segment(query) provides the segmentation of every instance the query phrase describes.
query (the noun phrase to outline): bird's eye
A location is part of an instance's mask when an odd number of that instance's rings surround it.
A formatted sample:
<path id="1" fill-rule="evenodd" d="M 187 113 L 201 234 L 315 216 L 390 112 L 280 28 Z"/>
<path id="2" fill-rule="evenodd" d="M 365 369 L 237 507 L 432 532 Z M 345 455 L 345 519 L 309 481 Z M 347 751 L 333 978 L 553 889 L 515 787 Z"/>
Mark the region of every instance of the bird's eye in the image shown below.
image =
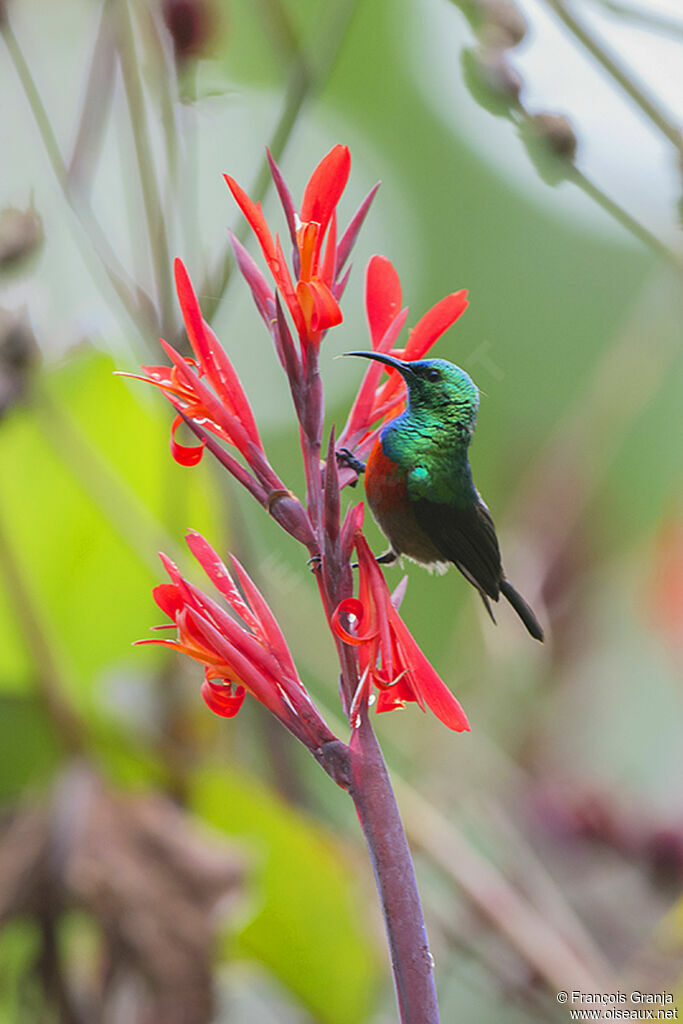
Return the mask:
<path id="1" fill-rule="evenodd" d="M 434 367 L 428 369 L 426 376 L 429 381 L 435 381 L 439 380 L 440 376 L 440 372 L 438 368 Z"/>

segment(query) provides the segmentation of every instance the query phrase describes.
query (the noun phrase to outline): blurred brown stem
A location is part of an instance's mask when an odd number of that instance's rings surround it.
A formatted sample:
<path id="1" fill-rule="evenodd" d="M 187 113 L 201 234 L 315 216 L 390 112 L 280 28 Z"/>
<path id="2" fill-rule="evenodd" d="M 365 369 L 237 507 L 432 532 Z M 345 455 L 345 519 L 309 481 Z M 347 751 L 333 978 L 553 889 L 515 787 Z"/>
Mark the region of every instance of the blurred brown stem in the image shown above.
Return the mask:
<path id="1" fill-rule="evenodd" d="M 170 336 L 174 320 L 170 268 L 171 264 L 166 229 L 154 163 L 144 96 L 136 53 L 134 36 L 128 0 L 118 0 L 117 8 L 118 20 L 118 52 L 130 118 L 146 221 L 159 308 L 160 331 L 166 336 Z"/>
<path id="2" fill-rule="evenodd" d="M 683 38 L 683 21 L 677 19 L 660 12 L 642 7 L 623 3 L 619 0 L 594 0 L 599 6 L 623 18 L 647 29 Z"/>
<path id="3" fill-rule="evenodd" d="M 401 1024 L 439 1024 L 439 1013 L 434 978 L 434 964 L 429 948 L 422 909 L 411 856 L 404 828 L 384 759 L 372 727 L 367 707 L 362 709 L 360 725 L 353 730 L 350 746 L 353 783 L 350 792 L 353 799 L 371 859 L 386 928 Z"/>
<path id="4" fill-rule="evenodd" d="M 600 976 L 599 971 L 587 966 L 570 945 L 507 881 L 498 870 L 481 856 L 452 824 L 405 782 L 396 785 L 407 827 L 413 843 L 424 850 L 439 867 L 456 881 L 477 908 L 539 974 L 553 991 L 575 987 L 587 991 L 610 991 L 609 979 Z"/>
<path id="5" fill-rule="evenodd" d="M 565 988 L 569 979 L 580 978 L 589 991 L 608 991 L 612 983 L 606 976 L 606 968 L 585 957 L 578 951 L 594 947 L 588 933 L 579 937 L 582 925 L 567 907 L 562 914 L 572 917 L 572 938 L 566 938 L 554 922 L 547 920 L 472 844 L 462 831 L 429 800 L 392 769 L 393 785 L 401 810 L 407 836 L 411 844 L 418 848 L 454 882 L 479 913 L 503 936 L 535 973 L 542 977 L 552 991 Z M 339 735 L 342 724 L 329 709 L 322 707 L 321 711 L 332 729 Z"/>
<path id="6" fill-rule="evenodd" d="M 639 222 L 591 181 L 577 167 L 573 167 L 568 172 L 568 177 L 571 181 L 636 238 L 664 258 L 680 273 L 683 268 L 683 263 L 676 253 L 671 249 L 647 228 Z"/>
<path id="7" fill-rule="evenodd" d="M 670 248 L 593 182 L 571 162 L 567 158 L 557 157 L 566 163 L 564 173 L 568 181 L 573 183 L 627 231 L 640 242 L 665 259 L 680 274 L 683 269 L 683 262 L 676 252 Z M 514 108 L 519 119 L 526 126 L 534 127 L 534 117 L 520 101 Z"/>
<path id="8" fill-rule="evenodd" d="M 111 0 L 103 2 L 100 24 L 92 55 L 77 134 L 68 168 L 68 177 L 71 184 L 83 193 L 89 191 L 96 163 L 100 153 L 112 97 L 115 78 L 115 55 L 110 22 Z"/>
<path id="9" fill-rule="evenodd" d="M 570 10 L 564 0 L 545 0 L 546 5 L 553 10 L 577 39 L 659 130 L 663 134 L 670 140 L 679 152 L 683 152 L 683 139 L 680 128 L 672 123 L 659 107 L 646 93 L 640 85 L 609 51 L 602 41 Z"/>
<path id="10" fill-rule="evenodd" d="M 153 308 L 150 298 L 139 286 L 131 282 L 126 272 L 118 260 L 87 202 L 72 184 L 48 115 L 28 65 L 10 24 L 8 14 L 4 11 L 0 24 L 0 29 L 12 61 L 37 125 L 47 155 L 65 199 L 75 215 L 118 298 L 138 331 L 144 337 L 153 322 L 149 314 Z M 90 262 L 90 252 L 84 252 L 87 266 Z M 82 239 L 77 231 L 76 238 L 82 249 Z"/>
<path id="11" fill-rule="evenodd" d="M 322 65 L 325 70 L 315 77 L 305 57 L 297 47 L 285 92 L 284 103 L 278 122 L 268 145 L 268 149 L 274 160 L 279 163 L 304 103 L 313 92 L 320 90 L 331 73 L 346 36 L 346 32 L 354 14 L 358 0 L 347 0 L 342 5 L 330 5 L 333 14 L 328 24 L 324 39 L 310 48 L 325 55 Z M 200 290 L 205 318 L 211 320 L 223 297 L 231 276 L 233 265 L 232 247 L 228 245 L 219 266 L 208 275 Z M 254 202 L 263 202 L 272 182 L 269 162 L 266 156 L 261 165 L 255 181 L 249 192 Z M 240 242 L 244 243 L 249 235 L 249 226 L 242 220 L 234 233 Z M 288 33 L 288 45 L 296 43 L 296 37 L 293 31 Z"/>

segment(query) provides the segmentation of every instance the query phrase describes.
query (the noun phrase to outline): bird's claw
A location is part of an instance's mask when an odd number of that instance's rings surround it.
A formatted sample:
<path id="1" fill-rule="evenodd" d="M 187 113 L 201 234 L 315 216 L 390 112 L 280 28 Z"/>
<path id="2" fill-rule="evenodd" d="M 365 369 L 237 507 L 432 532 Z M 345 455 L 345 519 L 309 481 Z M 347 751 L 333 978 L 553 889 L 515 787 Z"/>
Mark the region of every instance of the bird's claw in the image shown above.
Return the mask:
<path id="1" fill-rule="evenodd" d="M 335 456 L 338 463 L 351 469 L 359 476 L 365 472 L 365 463 L 355 457 L 349 449 L 344 447 L 335 451 Z"/>
<path id="2" fill-rule="evenodd" d="M 313 573 L 316 573 L 320 571 L 322 564 L 322 554 L 317 554 L 308 559 L 307 564 L 310 568 Z"/>

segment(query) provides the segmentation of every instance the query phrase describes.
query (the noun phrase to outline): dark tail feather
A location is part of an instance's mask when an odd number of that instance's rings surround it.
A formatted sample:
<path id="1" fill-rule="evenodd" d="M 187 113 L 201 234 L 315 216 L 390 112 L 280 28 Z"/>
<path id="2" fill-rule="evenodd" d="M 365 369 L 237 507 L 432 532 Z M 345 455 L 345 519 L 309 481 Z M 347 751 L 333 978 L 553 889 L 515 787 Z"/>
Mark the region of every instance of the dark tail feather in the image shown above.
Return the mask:
<path id="1" fill-rule="evenodd" d="M 544 638 L 543 631 L 533 611 L 524 599 L 514 587 L 510 584 L 508 580 L 504 579 L 500 582 L 500 590 L 512 606 L 517 613 L 532 637 L 542 642 Z"/>

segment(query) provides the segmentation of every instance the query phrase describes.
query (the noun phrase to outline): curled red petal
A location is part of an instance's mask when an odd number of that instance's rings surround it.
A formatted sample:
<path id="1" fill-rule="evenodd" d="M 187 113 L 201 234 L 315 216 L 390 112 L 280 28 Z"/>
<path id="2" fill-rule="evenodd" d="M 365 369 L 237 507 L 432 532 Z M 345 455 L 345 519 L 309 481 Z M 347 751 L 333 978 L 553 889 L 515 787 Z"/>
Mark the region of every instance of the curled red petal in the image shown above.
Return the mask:
<path id="1" fill-rule="evenodd" d="M 234 686 L 230 684 L 217 684 L 206 678 L 201 688 L 201 695 L 209 709 L 217 715 L 228 718 L 232 718 L 239 712 L 245 697 L 246 691 L 244 686 L 240 685 Z"/>
<path id="2" fill-rule="evenodd" d="M 401 309 L 402 295 L 400 279 L 392 264 L 386 257 L 375 255 L 370 260 L 366 269 L 365 290 L 366 311 L 373 347 L 377 349 L 385 334 Z"/>
<path id="3" fill-rule="evenodd" d="M 333 211 L 336 207 L 347 183 L 350 171 L 351 159 L 348 147 L 338 144 L 323 158 L 313 172 L 306 187 L 300 213 L 300 219 L 303 223 L 314 221 L 321 225 L 321 238 L 325 232 Z"/>
<path id="4" fill-rule="evenodd" d="M 377 629 L 373 623 L 365 633 L 361 632 L 361 627 L 364 621 L 370 617 L 365 605 L 357 598 L 347 598 L 338 605 L 333 614 L 331 620 L 332 628 L 336 635 L 346 643 L 353 646 L 359 646 L 368 642 L 377 636 Z M 341 624 L 341 615 L 355 617 L 357 624 L 357 632 L 352 634 Z"/>
<path id="5" fill-rule="evenodd" d="M 421 359 L 438 339 L 462 314 L 467 307 L 468 303 L 466 290 L 461 290 L 446 296 L 423 315 L 411 332 L 404 353 L 404 358 L 411 360 Z"/>
<path id="6" fill-rule="evenodd" d="M 341 323 L 343 319 L 340 307 L 328 286 L 318 279 L 310 281 L 302 281 L 297 284 L 296 293 L 300 308 L 306 325 L 312 333 L 322 332 Z"/>
<path id="7" fill-rule="evenodd" d="M 400 694 L 396 686 L 381 688 L 377 696 L 376 711 L 378 714 L 392 711 L 405 709 L 406 701 Z"/>
<path id="8" fill-rule="evenodd" d="M 182 445 L 175 440 L 175 433 L 179 426 L 184 422 L 181 416 L 175 417 L 171 428 L 170 443 L 170 447 L 171 453 L 175 461 L 181 465 L 188 467 L 196 466 L 202 459 L 204 448 L 204 444 L 193 446 Z"/>

